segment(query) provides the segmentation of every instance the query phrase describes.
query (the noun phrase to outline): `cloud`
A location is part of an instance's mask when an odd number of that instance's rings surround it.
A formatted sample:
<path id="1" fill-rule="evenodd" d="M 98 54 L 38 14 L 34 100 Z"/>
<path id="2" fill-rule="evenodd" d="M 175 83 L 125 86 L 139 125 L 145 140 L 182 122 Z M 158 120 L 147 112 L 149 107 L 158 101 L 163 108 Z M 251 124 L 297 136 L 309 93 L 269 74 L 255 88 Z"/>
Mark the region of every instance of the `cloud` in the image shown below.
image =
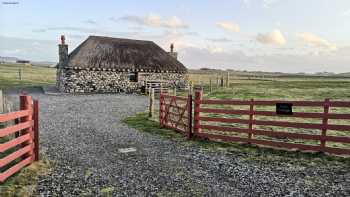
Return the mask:
<path id="1" fill-rule="evenodd" d="M 113 17 L 109 19 L 115 22 L 122 21 L 133 23 L 140 25 L 154 27 L 158 27 L 174 29 L 186 28 L 190 27 L 188 25 L 179 18 L 177 16 L 173 16 L 169 18 L 163 18 L 160 16 L 154 14 L 150 14 L 146 16 L 138 16 L 132 15 L 121 17 L 117 19 L 113 18 Z"/>
<path id="2" fill-rule="evenodd" d="M 248 55 L 244 52 L 240 50 L 225 50 L 223 51 L 217 50 L 214 54 L 211 48 L 203 48 L 191 47 L 185 48 L 179 51 L 179 59 L 187 66 L 191 68 L 199 68 L 204 67 L 220 69 L 251 70 L 260 71 L 283 72 L 291 72 L 295 73 L 300 72 L 307 72 L 309 73 L 326 71 L 331 72 L 348 72 L 348 62 L 350 62 L 350 46 L 340 48 L 333 53 L 320 52 L 318 56 L 311 54 L 287 54 L 277 53 L 261 55 Z"/>
<path id="3" fill-rule="evenodd" d="M 263 34 L 261 33 L 258 34 L 256 38 L 257 41 L 263 44 L 276 45 L 282 46 L 282 45 L 286 44 L 286 40 L 284 36 L 283 35 L 280 30 L 276 29 L 271 32 Z"/>
<path id="4" fill-rule="evenodd" d="M 232 40 L 227 38 L 223 38 L 225 37 L 221 38 L 207 38 L 208 41 L 215 42 L 225 43 L 228 42 L 232 42 Z"/>
<path id="5" fill-rule="evenodd" d="M 216 25 L 221 28 L 225 30 L 226 31 L 235 33 L 240 32 L 240 26 L 237 24 L 233 22 L 225 21 L 220 21 L 222 22 L 218 22 Z"/>
<path id="6" fill-rule="evenodd" d="M 337 50 L 337 46 L 333 43 L 332 43 L 327 40 L 316 35 L 312 33 L 306 32 L 302 32 L 304 33 L 298 33 L 297 36 L 300 39 L 305 43 L 319 48 L 326 48 L 330 50 Z"/>
<path id="7" fill-rule="evenodd" d="M 350 9 L 349 9 L 345 11 L 344 11 L 342 15 L 345 16 L 350 16 Z"/>
<path id="8" fill-rule="evenodd" d="M 32 32 L 39 33 L 47 32 L 46 31 L 46 29 L 40 28 L 38 29 L 33 29 Z"/>
<path id="9" fill-rule="evenodd" d="M 90 24 L 94 25 L 98 23 L 94 20 L 90 19 L 82 21 L 84 23 Z"/>
<path id="10" fill-rule="evenodd" d="M 270 8 L 271 6 L 281 0 L 263 0 L 262 3 L 264 8 Z"/>

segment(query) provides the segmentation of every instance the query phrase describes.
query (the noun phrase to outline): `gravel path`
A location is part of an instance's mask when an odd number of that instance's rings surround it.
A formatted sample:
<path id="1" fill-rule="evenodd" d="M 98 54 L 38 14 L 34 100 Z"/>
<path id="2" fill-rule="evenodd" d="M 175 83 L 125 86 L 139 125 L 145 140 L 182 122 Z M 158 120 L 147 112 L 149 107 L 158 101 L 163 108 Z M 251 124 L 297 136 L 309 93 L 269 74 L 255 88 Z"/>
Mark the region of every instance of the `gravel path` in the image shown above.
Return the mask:
<path id="1" fill-rule="evenodd" d="M 195 145 L 189 146 L 184 146 L 175 141 L 167 140 L 145 133 L 141 133 L 132 128 L 128 128 L 121 120 L 138 112 L 146 109 L 147 102 L 146 97 L 131 95 L 113 95 L 49 96 L 41 94 L 35 94 L 40 99 L 41 109 L 41 146 L 46 155 L 57 163 L 50 174 L 39 179 L 38 194 L 42 196 L 73 196 L 77 195 L 96 196 L 103 196 L 109 194 L 116 196 L 350 196 L 350 167 L 344 169 L 344 165 L 306 167 L 297 164 L 281 163 L 274 163 L 268 164 L 245 160 L 243 155 L 239 153 L 213 152 L 203 150 Z M 120 153 L 117 149 L 133 147 L 138 151 L 130 153 Z"/>

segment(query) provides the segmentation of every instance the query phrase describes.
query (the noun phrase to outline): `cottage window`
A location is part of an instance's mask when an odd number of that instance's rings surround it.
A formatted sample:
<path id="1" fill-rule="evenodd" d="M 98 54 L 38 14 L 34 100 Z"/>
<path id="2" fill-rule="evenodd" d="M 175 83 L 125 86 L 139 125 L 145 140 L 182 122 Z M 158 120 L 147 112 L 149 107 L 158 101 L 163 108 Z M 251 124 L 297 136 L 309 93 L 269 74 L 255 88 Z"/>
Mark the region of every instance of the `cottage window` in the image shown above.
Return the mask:
<path id="1" fill-rule="evenodd" d="M 128 74 L 129 80 L 131 82 L 138 82 L 138 73 L 136 72 L 132 72 Z"/>

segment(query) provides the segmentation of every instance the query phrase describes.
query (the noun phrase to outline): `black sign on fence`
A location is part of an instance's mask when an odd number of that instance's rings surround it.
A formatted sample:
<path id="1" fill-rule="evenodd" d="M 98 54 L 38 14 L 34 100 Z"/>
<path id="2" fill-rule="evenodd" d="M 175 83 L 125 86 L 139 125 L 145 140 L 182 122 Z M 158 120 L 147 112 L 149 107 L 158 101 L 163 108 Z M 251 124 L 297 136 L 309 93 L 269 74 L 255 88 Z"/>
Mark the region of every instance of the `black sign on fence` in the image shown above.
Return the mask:
<path id="1" fill-rule="evenodd" d="M 293 108 L 292 110 L 293 104 L 291 103 L 276 103 L 276 114 L 281 115 L 293 115 Z"/>

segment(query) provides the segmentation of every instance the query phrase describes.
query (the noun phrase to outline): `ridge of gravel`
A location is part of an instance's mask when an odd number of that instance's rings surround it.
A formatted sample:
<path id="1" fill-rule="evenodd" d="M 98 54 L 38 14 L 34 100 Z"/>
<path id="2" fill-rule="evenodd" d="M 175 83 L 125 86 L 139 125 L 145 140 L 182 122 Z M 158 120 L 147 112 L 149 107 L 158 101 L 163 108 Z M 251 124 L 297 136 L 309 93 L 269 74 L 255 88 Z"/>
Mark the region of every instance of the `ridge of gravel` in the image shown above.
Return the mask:
<path id="1" fill-rule="evenodd" d="M 107 94 L 89 95 L 73 95 L 51 96 L 40 94 L 33 95 L 40 100 L 40 125 L 41 151 L 56 163 L 51 173 L 45 176 L 40 177 L 37 192 L 37 196 L 85 196 L 103 196 L 107 195 L 118 196 L 350 196 L 350 170 L 342 165 L 336 166 L 325 166 L 307 167 L 275 162 L 268 164 L 245 160 L 240 153 L 214 152 L 206 151 L 195 145 L 183 146 L 177 142 L 137 131 L 122 123 L 123 119 L 147 108 L 147 97 L 135 95 L 111 95 Z M 117 149 L 135 147 L 138 151 L 129 153 L 120 153 Z"/>

